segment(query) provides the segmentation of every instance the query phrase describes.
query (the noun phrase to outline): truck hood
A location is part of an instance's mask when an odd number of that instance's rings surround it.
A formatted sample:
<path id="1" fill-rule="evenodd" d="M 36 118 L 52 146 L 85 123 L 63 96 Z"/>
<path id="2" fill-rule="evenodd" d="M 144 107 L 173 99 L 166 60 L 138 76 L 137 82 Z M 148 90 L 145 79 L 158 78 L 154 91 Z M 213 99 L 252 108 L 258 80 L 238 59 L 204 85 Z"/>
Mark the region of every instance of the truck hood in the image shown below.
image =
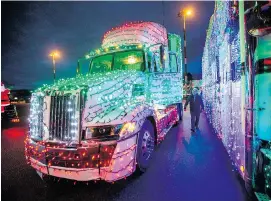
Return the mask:
<path id="1" fill-rule="evenodd" d="M 137 108 L 141 106 L 145 100 L 145 87 L 147 84 L 145 74 L 141 72 L 135 71 L 115 71 L 104 77 L 100 78 L 93 79 L 92 82 L 88 83 L 89 88 L 86 94 L 86 98 L 85 107 L 82 118 L 82 126 L 95 126 L 113 124 L 121 124 L 125 122 L 129 121 L 133 118 L 131 114 L 135 115 L 133 111 Z M 142 93 L 138 93 L 138 89 L 142 91 Z"/>
<path id="2" fill-rule="evenodd" d="M 110 83 L 114 80 L 119 82 L 122 78 L 126 81 L 145 77 L 143 72 L 132 70 L 124 70 L 126 71 L 118 70 L 114 71 L 102 73 L 96 73 L 84 75 L 80 75 L 76 77 L 64 79 L 59 79 L 55 84 L 49 85 L 45 84 L 41 87 L 34 91 L 34 93 L 40 93 L 40 92 L 48 94 L 52 93 L 54 91 L 70 91 L 84 89 L 89 88 L 87 89 L 99 91 L 103 84 Z M 123 78 L 128 78 L 126 79 Z"/>
<path id="3" fill-rule="evenodd" d="M 60 91 L 64 92 L 76 90 L 85 90 L 85 103 L 82 115 L 82 123 L 83 127 L 88 126 L 94 126 L 113 124 L 120 124 L 131 120 L 135 114 L 133 111 L 137 109 L 138 112 L 144 109 L 143 107 L 146 97 L 145 88 L 146 90 L 147 82 L 146 76 L 143 72 L 132 70 L 127 70 L 123 71 L 113 71 L 105 73 L 96 73 L 63 80 L 59 80 L 55 85 L 41 87 L 35 92 L 42 92 L 48 95 L 52 95 L 54 91 L 60 92 Z M 137 92 L 141 89 L 141 93 Z"/>

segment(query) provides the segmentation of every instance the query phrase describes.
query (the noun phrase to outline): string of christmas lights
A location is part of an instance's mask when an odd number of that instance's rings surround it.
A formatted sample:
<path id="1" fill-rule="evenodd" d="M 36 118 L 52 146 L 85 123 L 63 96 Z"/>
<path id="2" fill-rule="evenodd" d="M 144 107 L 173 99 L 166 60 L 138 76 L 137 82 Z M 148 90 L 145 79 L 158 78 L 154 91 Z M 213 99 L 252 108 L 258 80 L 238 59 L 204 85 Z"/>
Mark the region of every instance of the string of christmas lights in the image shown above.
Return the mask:
<path id="1" fill-rule="evenodd" d="M 164 27 L 159 24 L 152 22 L 135 22 L 137 23 L 130 22 L 132 23 L 127 24 L 117 27 L 110 31 L 106 33 L 105 34 L 102 41 L 102 47 L 108 47 L 115 46 L 121 44 L 125 44 L 136 43 L 152 45 L 154 44 L 161 43 L 165 45 L 167 45 L 167 31 Z"/>

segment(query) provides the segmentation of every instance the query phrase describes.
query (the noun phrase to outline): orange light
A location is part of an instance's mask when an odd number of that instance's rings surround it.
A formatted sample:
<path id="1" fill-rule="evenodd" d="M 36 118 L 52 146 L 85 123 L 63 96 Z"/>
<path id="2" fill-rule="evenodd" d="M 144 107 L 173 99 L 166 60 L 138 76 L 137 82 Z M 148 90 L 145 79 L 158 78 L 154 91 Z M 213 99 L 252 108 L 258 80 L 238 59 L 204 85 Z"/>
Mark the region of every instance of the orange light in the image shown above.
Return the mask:
<path id="1" fill-rule="evenodd" d="M 187 10 L 185 13 L 187 14 L 185 15 L 189 15 L 188 16 L 192 14 L 192 11 L 191 10 Z"/>
<path id="2" fill-rule="evenodd" d="M 59 58 L 60 56 L 60 52 L 56 50 L 52 51 L 49 55 L 50 57 Z"/>
<path id="3" fill-rule="evenodd" d="M 20 119 L 19 118 L 17 118 L 10 120 L 14 123 L 16 123 L 20 122 Z"/>
<path id="4" fill-rule="evenodd" d="M 243 173 L 244 173 L 244 169 L 245 171 L 243 164 L 242 166 L 241 164 L 240 169 L 242 172 Z"/>

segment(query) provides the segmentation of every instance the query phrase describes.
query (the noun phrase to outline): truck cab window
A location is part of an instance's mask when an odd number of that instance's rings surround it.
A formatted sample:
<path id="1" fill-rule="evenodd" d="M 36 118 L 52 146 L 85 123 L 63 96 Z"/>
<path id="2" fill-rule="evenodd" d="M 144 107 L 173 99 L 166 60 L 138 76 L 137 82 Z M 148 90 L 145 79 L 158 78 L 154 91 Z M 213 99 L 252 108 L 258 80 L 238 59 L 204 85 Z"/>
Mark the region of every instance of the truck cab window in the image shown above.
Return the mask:
<path id="1" fill-rule="evenodd" d="M 157 62 L 155 57 L 153 57 L 153 62 L 154 72 L 156 72 L 158 71 L 157 68 L 158 70 L 157 66 Z"/>
<path id="2" fill-rule="evenodd" d="M 154 54 L 153 58 L 153 62 L 154 72 L 163 72 L 163 68 L 161 63 L 160 62 L 160 58 L 158 54 Z"/>
<path id="3" fill-rule="evenodd" d="M 133 70 L 144 71 L 144 69 L 143 52 L 141 51 L 127 51 L 123 52 L 115 53 L 114 60 L 113 70 Z"/>
<path id="4" fill-rule="evenodd" d="M 178 73 L 178 67 L 177 58 L 175 54 L 169 54 L 169 62 L 170 72 L 176 73 L 177 71 Z"/>
<path id="5" fill-rule="evenodd" d="M 129 51 L 127 51 L 112 53 L 107 54 L 96 57 L 93 58 L 90 64 L 90 67 L 89 72 L 92 73 L 101 72 L 105 72 L 115 70 L 133 70 L 144 71 L 145 69 L 145 64 L 144 60 L 143 51 L 133 50 Z"/>
<path id="6" fill-rule="evenodd" d="M 93 59 L 90 66 L 90 73 L 105 72 L 110 71 L 111 69 L 112 64 L 113 60 L 113 56 L 112 54 L 108 54 L 108 55 L 99 56 L 94 58 Z"/>

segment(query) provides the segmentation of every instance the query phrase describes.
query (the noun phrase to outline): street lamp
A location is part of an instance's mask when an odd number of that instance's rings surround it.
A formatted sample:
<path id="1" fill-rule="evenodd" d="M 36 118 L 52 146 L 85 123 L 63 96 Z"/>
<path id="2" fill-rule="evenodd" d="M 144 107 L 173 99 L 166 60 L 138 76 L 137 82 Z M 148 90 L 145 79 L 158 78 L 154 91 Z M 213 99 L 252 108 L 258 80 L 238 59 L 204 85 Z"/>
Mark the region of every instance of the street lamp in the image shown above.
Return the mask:
<path id="1" fill-rule="evenodd" d="M 56 58 L 59 58 L 60 57 L 60 53 L 57 51 L 52 51 L 49 55 L 51 58 L 52 56 L 53 67 L 53 71 L 54 81 L 55 83 L 56 77 L 56 60 L 55 62 Z"/>
<path id="2" fill-rule="evenodd" d="M 186 18 L 187 16 L 191 16 L 192 14 L 192 10 L 190 9 L 184 9 L 182 10 L 178 13 L 178 17 L 183 18 L 183 26 L 184 38 L 183 36 L 184 40 L 184 57 L 185 67 L 184 70 L 186 75 L 187 73 L 187 60 L 186 45 Z"/>

